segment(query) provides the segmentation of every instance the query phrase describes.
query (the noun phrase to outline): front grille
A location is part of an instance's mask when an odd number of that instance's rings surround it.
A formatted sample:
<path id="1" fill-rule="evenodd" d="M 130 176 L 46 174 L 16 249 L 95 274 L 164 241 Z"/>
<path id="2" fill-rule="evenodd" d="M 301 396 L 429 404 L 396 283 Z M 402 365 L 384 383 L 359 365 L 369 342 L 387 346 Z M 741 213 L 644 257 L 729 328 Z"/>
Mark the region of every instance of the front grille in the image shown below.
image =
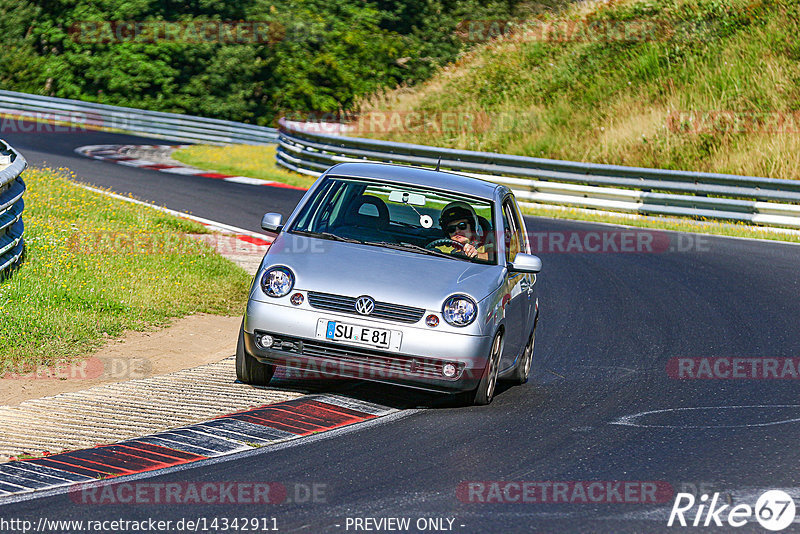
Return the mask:
<path id="1" fill-rule="evenodd" d="M 421 308 L 417 308 L 376 301 L 373 312 L 368 316 L 377 318 L 406 323 L 416 323 L 423 317 L 425 310 Z M 355 309 L 355 303 L 358 298 L 315 292 L 308 292 L 308 298 L 309 304 L 315 308 L 353 315 L 363 316 L 357 313 Z"/>
<path id="2" fill-rule="evenodd" d="M 456 375 L 452 380 L 459 379 L 464 368 L 463 363 L 453 362 L 378 351 L 373 349 L 341 345 L 334 343 L 302 339 L 276 334 L 270 334 L 274 340 L 270 350 L 323 359 L 335 362 L 342 367 L 336 369 L 341 373 L 360 378 L 388 379 L 404 377 L 446 379 L 442 373 L 442 369 L 445 363 L 453 363 L 457 369 Z M 261 335 L 265 333 L 257 331 L 255 335 Z"/>

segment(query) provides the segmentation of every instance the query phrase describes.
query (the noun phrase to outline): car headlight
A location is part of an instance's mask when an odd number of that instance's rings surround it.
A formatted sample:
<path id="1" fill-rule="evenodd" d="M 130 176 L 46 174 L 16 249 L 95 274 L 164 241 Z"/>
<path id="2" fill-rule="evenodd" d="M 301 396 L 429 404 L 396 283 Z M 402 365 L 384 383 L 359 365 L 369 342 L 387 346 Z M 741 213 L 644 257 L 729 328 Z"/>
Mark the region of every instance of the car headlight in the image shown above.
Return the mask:
<path id="1" fill-rule="evenodd" d="M 454 326 L 459 327 L 467 326 L 473 322 L 477 314 L 477 304 L 469 297 L 462 295 L 455 295 L 448 298 L 445 302 L 442 309 L 442 315 L 446 322 Z"/>
<path id="2" fill-rule="evenodd" d="M 266 295 L 276 298 L 286 296 L 292 290 L 294 283 L 294 276 L 291 270 L 286 267 L 273 267 L 265 271 L 261 279 L 261 288 Z"/>

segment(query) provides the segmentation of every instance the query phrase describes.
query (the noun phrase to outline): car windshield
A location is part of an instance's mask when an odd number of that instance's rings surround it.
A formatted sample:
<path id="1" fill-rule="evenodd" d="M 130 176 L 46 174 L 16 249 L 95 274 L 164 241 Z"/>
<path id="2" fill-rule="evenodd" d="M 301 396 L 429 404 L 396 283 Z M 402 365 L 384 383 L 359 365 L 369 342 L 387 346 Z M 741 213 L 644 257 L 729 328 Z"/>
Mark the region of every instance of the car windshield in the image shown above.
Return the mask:
<path id="1" fill-rule="evenodd" d="M 305 205 L 289 232 L 321 238 L 353 242 L 482 263 L 496 263 L 491 202 L 421 187 L 385 183 L 349 178 L 327 177 Z"/>

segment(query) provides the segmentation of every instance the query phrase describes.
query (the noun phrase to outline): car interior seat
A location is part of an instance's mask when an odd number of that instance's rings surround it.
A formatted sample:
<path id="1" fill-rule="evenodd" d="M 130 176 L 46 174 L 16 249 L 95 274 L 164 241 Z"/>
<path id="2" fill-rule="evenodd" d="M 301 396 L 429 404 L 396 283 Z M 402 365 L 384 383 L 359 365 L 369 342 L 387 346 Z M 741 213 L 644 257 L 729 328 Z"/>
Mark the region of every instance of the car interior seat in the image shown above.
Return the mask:
<path id="1" fill-rule="evenodd" d="M 370 195 L 362 195 L 353 199 L 348 208 L 345 219 L 345 225 L 363 228 L 371 228 L 381 230 L 387 230 L 390 220 L 388 207 L 380 198 Z"/>

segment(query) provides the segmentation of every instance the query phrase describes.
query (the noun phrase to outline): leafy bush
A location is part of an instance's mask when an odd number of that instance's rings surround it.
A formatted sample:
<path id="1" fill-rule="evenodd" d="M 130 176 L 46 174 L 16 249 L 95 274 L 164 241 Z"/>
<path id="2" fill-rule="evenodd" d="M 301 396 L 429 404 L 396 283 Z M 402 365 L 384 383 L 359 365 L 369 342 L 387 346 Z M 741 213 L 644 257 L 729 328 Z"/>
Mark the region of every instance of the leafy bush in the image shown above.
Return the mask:
<path id="1" fill-rule="evenodd" d="M 0 63 L 0 88 L 162 111 L 194 114 L 265 125 L 273 124 L 277 116 L 288 111 L 329 112 L 349 109 L 357 97 L 399 85 L 412 85 L 431 76 L 438 67 L 455 59 L 468 45 L 454 34 L 458 23 L 465 18 L 507 18 L 532 12 L 526 1 L 518 0 L 482 2 L 478 0 L 286 0 L 226 2 L 215 0 L 188 3 L 151 0 L 118 3 L 83 0 L 0 0 L 0 46 L 4 51 L 4 61 Z M 132 39 L 115 42 L 112 26 L 102 22 L 147 21 L 194 22 L 211 21 L 247 21 L 270 24 L 269 42 L 138 42 Z"/>

